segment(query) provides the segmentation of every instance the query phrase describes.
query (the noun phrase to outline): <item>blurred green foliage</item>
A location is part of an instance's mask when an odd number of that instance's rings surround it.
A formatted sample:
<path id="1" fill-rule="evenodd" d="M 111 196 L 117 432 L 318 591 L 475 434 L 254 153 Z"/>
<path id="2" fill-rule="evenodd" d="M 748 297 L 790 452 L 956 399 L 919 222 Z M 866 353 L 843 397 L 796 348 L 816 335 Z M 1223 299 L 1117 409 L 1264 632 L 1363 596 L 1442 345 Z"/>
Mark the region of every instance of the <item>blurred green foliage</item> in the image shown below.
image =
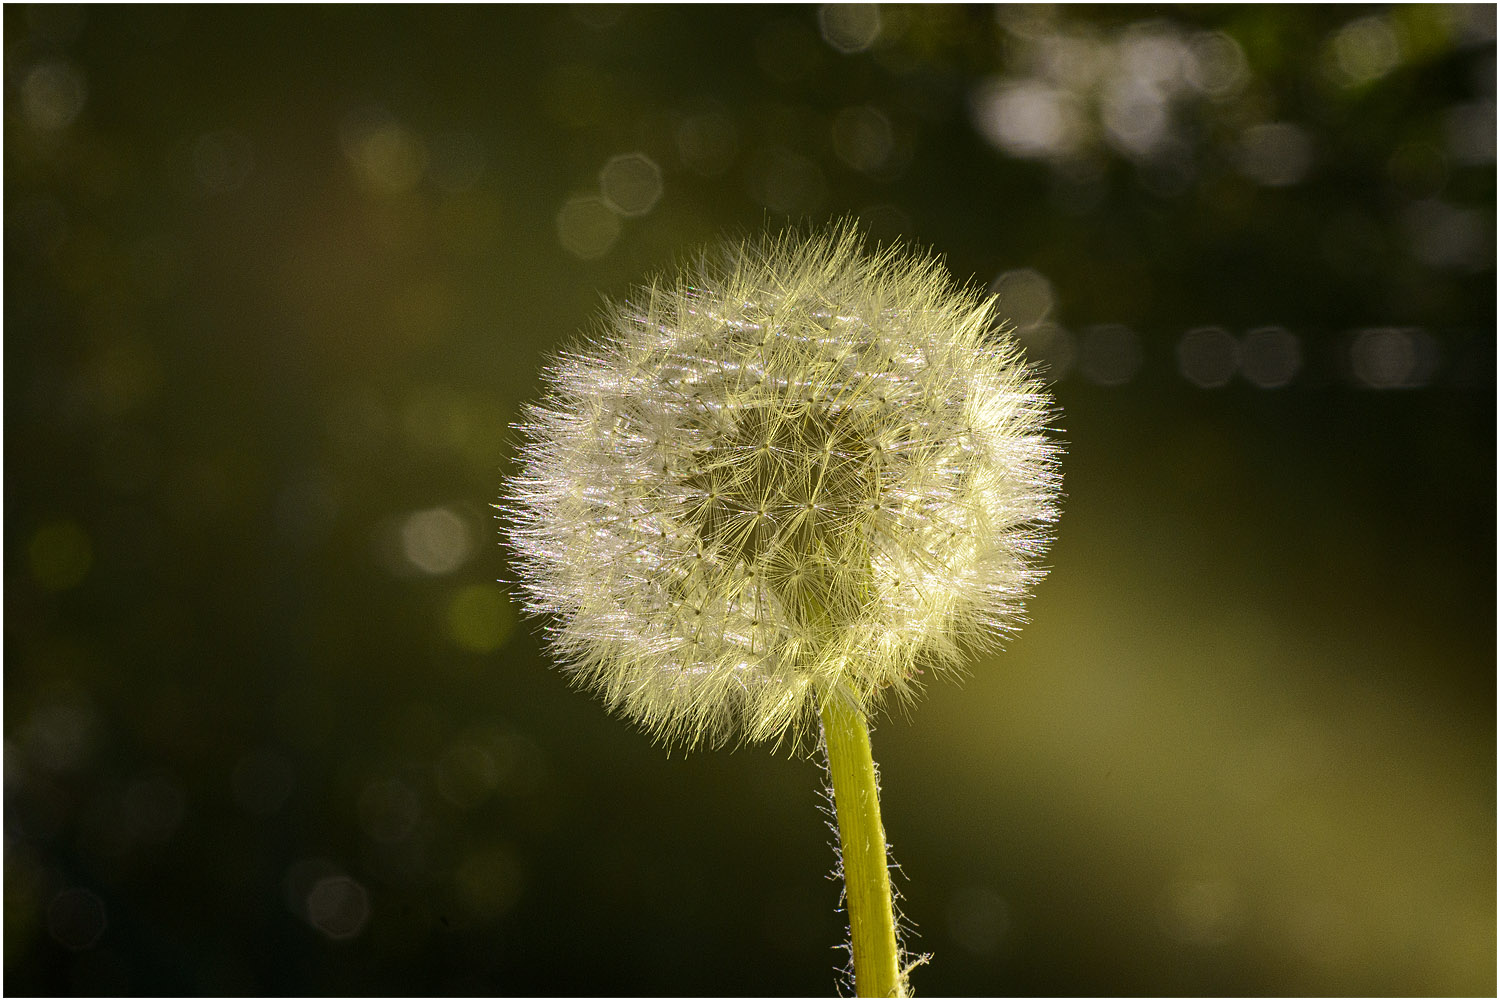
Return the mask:
<path id="1" fill-rule="evenodd" d="M 992 286 L 1057 385 L 1069 495 L 1048 577 L 1013 648 L 877 730 L 888 823 L 927 994 L 1492 994 L 1495 988 L 1495 12 L 1493 7 L 93 7 L 5 6 L 5 989 L 15 994 L 816 994 L 832 990 L 842 929 L 814 763 L 750 749 L 671 758 L 568 687 L 510 603 L 489 509 L 516 439 L 509 428 L 548 354 L 590 323 L 599 302 L 720 235 L 856 214 L 873 235 L 935 247 L 960 277 Z"/>

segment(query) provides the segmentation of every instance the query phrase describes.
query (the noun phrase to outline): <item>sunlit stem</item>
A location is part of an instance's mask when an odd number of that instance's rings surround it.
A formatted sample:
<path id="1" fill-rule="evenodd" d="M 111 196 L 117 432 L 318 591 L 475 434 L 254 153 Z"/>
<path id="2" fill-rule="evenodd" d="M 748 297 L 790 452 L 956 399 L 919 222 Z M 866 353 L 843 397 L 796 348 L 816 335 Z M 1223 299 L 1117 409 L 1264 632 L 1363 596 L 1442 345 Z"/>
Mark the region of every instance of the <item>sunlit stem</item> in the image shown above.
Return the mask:
<path id="1" fill-rule="evenodd" d="M 894 997 L 903 995 L 884 831 L 879 809 L 877 779 L 866 720 L 861 710 L 839 698 L 835 692 L 824 692 L 821 701 L 821 715 L 841 848 L 857 995 L 861 997 Z"/>

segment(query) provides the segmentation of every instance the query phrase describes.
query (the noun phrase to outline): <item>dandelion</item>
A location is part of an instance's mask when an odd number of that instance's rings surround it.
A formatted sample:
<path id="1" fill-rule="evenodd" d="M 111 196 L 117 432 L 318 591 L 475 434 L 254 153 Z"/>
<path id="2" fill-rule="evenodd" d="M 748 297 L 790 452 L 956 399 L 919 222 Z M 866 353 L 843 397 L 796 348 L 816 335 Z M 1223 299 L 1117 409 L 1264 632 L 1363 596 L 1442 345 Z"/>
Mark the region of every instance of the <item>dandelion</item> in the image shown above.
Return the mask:
<path id="1" fill-rule="evenodd" d="M 1044 435 L 1051 401 L 996 325 L 994 302 L 955 284 L 938 261 L 897 246 L 870 250 L 848 225 L 812 237 L 792 234 L 703 253 L 679 277 L 658 280 L 606 311 L 602 330 L 553 366 L 550 393 L 526 414 L 520 475 L 507 487 L 507 530 L 530 611 L 550 616 L 552 646 L 575 680 L 659 738 L 688 746 L 798 737 L 819 717 L 834 788 L 852 926 L 873 906 L 880 929 L 862 950 L 860 927 L 854 927 L 852 949 L 860 994 L 903 992 L 866 719 L 886 701 L 912 699 L 926 675 L 960 668 L 967 653 L 993 645 L 1017 628 L 1057 511 L 1057 446 Z"/>

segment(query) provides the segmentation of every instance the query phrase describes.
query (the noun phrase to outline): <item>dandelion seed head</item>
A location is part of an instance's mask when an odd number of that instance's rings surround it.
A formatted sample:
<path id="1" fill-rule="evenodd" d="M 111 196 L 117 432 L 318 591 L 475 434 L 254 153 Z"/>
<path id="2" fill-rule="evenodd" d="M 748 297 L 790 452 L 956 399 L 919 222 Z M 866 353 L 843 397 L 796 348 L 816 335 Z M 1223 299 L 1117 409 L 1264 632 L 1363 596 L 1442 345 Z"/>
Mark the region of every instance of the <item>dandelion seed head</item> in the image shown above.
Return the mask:
<path id="1" fill-rule="evenodd" d="M 815 717 L 815 693 L 834 690 L 870 712 L 886 699 L 911 699 L 924 669 L 952 669 L 1017 628 L 1057 514 L 1058 448 L 1044 433 L 1052 402 L 995 321 L 994 302 L 956 284 L 938 261 L 898 246 L 868 249 L 851 225 L 811 236 L 791 234 L 704 252 L 677 277 L 658 279 L 624 302 L 608 305 L 599 333 L 553 365 L 547 396 L 526 411 L 520 473 L 506 488 L 505 530 L 530 612 L 549 616 L 551 644 L 572 678 L 660 738 L 687 744 L 782 738 Z"/>

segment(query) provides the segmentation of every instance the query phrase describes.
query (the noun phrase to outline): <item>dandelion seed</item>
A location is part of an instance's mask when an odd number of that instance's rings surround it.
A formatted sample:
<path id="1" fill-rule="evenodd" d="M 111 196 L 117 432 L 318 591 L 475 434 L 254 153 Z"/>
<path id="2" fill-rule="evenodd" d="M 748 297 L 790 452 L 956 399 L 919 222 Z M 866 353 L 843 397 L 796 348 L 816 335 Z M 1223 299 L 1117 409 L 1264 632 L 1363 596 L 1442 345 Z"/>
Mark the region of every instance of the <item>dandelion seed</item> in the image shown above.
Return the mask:
<path id="1" fill-rule="evenodd" d="M 863 713 L 915 694 L 919 668 L 948 669 L 1017 628 L 1057 511 L 1057 446 L 1043 434 L 1052 404 L 996 322 L 994 302 L 954 283 L 938 261 L 896 246 L 868 250 L 851 225 L 813 236 L 788 235 L 705 252 L 678 277 L 654 280 L 629 301 L 609 306 L 597 336 L 563 355 L 550 372 L 550 392 L 527 412 L 521 474 L 507 487 L 507 531 L 530 612 L 551 616 L 551 643 L 572 677 L 659 738 L 688 744 L 783 738 L 816 718 L 818 693 L 837 692 Z"/>

